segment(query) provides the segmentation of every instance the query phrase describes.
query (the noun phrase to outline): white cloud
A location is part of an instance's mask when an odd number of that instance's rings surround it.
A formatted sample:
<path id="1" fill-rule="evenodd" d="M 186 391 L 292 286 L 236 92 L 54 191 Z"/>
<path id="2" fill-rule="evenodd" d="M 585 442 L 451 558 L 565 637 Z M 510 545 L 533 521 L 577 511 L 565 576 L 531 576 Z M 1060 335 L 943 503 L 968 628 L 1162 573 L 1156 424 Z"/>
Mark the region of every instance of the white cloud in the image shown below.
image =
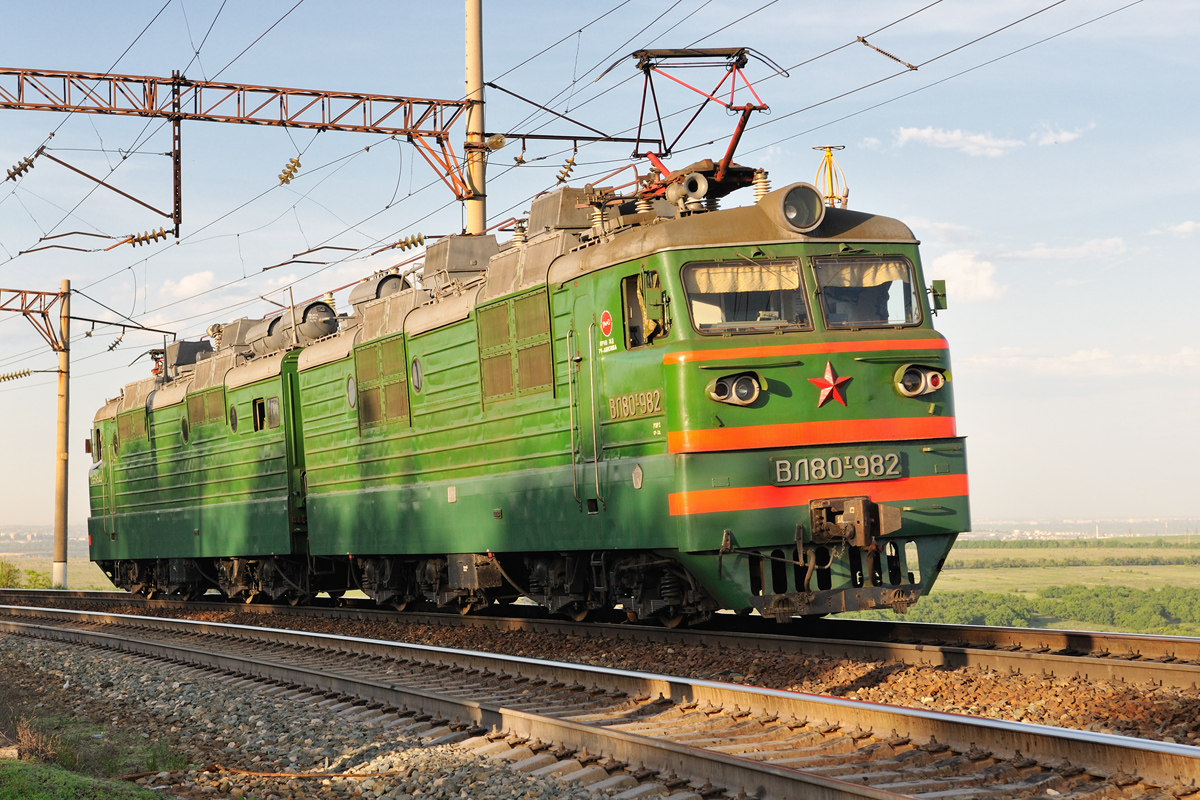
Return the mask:
<path id="1" fill-rule="evenodd" d="M 162 300 L 176 300 L 186 298 L 216 286 L 215 275 L 211 270 L 207 270 L 182 277 L 178 282 L 166 280 L 159 290 L 159 295 Z"/>
<path id="2" fill-rule="evenodd" d="M 1116 354 L 1101 348 L 1081 349 L 1072 353 L 1048 354 L 1016 347 L 1006 347 L 980 353 L 965 358 L 971 365 L 991 369 L 1013 368 L 1042 375 L 1092 377 L 1107 376 L 1157 375 L 1200 369 L 1200 348 L 1184 347 L 1173 353 L 1154 351 L 1139 353 Z"/>
<path id="3" fill-rule="evenodd" d="M 921 217 L 913 216 L 905 218 L 907 223 L 923 242 L 931 243 L 948 248 L 953 247 L 960 248 L 969 242 L 977 242 L 981 237 L 979 232 L 968 226 L 954 223 L 934 221 Z"/>
<path id="4" fill-rule="evenodd" d="M 896 145 L 901 146 L 913 142 L 941 148 L 958 150 L 972 156 L 999 157 L 1009 150 L 1024 146 L 1024 141 L 998 138 L 986 133 L 971 133 L 960 130 L 947 131 L 938 128 L 928 127 L 923 129 L 913 128 L 900 128 L 896 133 Z"/>
<path id="5" fill-rule="evenodd" d="M 1165 226 L 1165 228 L 1152 230 L 1152 234 L 1170 233 L 1180 236 L 1187 236 L 1200 231 L 1200 222 L 1190 220 L 1178 224 Z"/>
<path id="6" fill-rule="evenodd" d="M 880 148 L 882 142 L 877 138 L 868 136 L 863 138 L 860 143 L 860 148 L 873 150 Z"/>
<path id="7" fill-rule="evenodd" d="M 1090 130 L 1095 127 L 1095 123 L 1070 131 L 1059 128 L 1053 128 L 1047 124 L 1043 123 L 1039 130 L 1030 135 L 1030 141 L 1037 145 L 1042 146 L 1068 143 L 1081 137 L 1085 131 Z"/>
<path id="8" fill-rule="evenodd" d="M 989 133 L 972 133 L 957 129 L 951 131 L 931 127 L 921 128 L 900 128 L 896 133 L 896 146 L 902 146 L 911 142 L 940 148 L 957 150 L 972 156 L 999 157 L 1014 149 L 1025 146 L 1026 142 L 1016 139 L 998 138 Z M 1055 127 L 1043 122 L 1037 130 L 1029 135 L 1028 142 L 1040 146 L 1069 143 L 1081 137 L 1085 131 L 1094 128 L 1094 123 L 1072 130 Z M 863 146 L 871 146 L 866 143 L 875 141 L 867 138 Z"/>
<path id="9" fill-rule="evenodd" d="M 1103 258 L 1123 254 L 1127 248 L 1122 237 L 1114 237 L 1106 239 L 1095 239 L 1073 246 L 1053 247 L 1039 243 L 1029 250 L 1015 251 L 1003 255 L 1007 258 L 1030 260 L 1067 260 Z"/>
<path id="10" fill-rule="evenodd" d="M 979 302 L 998 298 L 1003 295 L 1007 288 L 996 283 L 994 278 L 995 268 L 990 262 L 978 260 L 976 251 L 968 250 L 957 250 L 935 258 L 924 272 L 932 278 L 946 279 L 947 283 L 947 293 L 951 299 L 961 299 L 966 302 Z"/>

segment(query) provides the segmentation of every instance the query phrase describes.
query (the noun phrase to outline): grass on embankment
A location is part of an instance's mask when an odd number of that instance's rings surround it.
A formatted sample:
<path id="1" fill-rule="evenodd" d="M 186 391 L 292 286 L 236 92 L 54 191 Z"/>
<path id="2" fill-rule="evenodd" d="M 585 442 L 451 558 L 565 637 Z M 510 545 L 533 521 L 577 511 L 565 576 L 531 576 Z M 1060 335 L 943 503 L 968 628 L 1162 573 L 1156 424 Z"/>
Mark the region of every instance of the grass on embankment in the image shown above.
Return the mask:
<path id="1" fill-rule="evenodd" d="M 112 778 L 140 773 L 188 768 L 188 757 L 165 738 L 148 738 L 136 726 L 120 727 L 108 721 L 104 710 L 90 711 L 88 701 L 70 693 L 54 674 L 31 670 L 18 662 L 0 658 L 0 738 L 0 747 L 17 747 L 23 760 L 0 760 L 0 800 L 91 798 L 139 798 L 162 797 Z"/>
<path id="2" fill-rule="evenodd" d="M 160 797 L 159 793 L 151 792 L 125 782 L 101 779 L 75 773 L 57 766 L 29 762 L 0 761 L 0 800 L 147 800 Z"/>
<path id="3" fill-rule="evenodd" d="M 16 555 L 10 554 L 0 560 L 0 588 L 51 588 L 52 557 L 45 555 Z M 84 558 L 70 557 L 67 562 L 68 588 L 72 590 L 113 590 L 114 586 L 98 565 Z"/>

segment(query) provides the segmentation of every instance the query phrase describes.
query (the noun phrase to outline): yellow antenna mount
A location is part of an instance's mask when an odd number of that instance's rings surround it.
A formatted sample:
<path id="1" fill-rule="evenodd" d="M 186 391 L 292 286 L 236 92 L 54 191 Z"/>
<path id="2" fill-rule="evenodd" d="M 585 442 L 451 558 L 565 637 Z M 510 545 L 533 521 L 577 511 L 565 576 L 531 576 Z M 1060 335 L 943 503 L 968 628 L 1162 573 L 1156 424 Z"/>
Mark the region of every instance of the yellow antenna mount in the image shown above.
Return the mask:
<path id="1" fill-rule="evenodd" d="M 827 206 L 844 208 L 848 207 L 848 200 L 849 188 L 842 170 L 833 155 L 833 151 L 845 149 L 843 145 L 817 146 L 813 150 L 824 150 L 824 156 L 814 181 L 815 185 L 820 188 L 825 197 Z"/>

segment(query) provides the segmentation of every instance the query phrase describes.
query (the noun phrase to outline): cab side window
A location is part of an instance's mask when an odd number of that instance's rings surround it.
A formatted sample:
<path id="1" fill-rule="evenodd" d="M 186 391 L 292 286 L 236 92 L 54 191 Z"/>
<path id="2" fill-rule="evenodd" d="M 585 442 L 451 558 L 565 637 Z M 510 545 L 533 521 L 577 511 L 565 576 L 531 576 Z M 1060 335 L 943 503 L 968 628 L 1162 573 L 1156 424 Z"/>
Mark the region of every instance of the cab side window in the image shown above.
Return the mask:
<path id="1" fill-rule="evenodd" d="M 669 326 L 669 321 L 666 311 L 666 299 L 661 287 L 658 271 L 648 271 L 629 276 L 621 280 L 621 288 L 626 344 L 627 349 L 638 348 L 649 344 L 665 335 Z"/>
<path id="2" fill-rule="evenodd" d="M 253 421 L 253 429 L 255 432 L 263 430 L 266 426 L 266 413 L 265 400 L 262 398 L 257 398 L 252 401 Z"/>

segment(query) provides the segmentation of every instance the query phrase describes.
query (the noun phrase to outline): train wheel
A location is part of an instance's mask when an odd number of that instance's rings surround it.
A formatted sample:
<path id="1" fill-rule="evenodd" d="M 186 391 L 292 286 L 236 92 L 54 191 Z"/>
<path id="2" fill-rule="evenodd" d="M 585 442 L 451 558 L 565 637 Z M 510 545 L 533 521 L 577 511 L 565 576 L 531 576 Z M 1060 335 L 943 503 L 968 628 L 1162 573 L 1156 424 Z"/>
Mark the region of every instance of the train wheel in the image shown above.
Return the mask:
<path id="1" fill-rule="evenodd" d="M 674 608 L 667 608 L 658 612 L 657 616 L 660 623 L 667 628 L 674 628 L 679 627 L 684 620 L 684 615 Z"/>
<path id="2" fill-rule="evenodd" d="M 586 620 L 590 614 L 590 610 L 585 605 L 579 604 L 571 604 L 560 609 L 557 613 L 566 617 L 575 622 L 580 623 Z"/>
<path id="3" fill-rule="evenodd" d="M 460 615 L 466 615 L 484 610 L 491 604 L 486 599 L 481 601 L 469 602 L 462 603 L 458 608 Z"/>
<path id="4" fill-rule="evenodd" d="M 394 599 L 387 602 L 387 605 L 394 610 L 399 612 L 404 610 L 408 605 L 408 601 L 404 599 Z"/>

